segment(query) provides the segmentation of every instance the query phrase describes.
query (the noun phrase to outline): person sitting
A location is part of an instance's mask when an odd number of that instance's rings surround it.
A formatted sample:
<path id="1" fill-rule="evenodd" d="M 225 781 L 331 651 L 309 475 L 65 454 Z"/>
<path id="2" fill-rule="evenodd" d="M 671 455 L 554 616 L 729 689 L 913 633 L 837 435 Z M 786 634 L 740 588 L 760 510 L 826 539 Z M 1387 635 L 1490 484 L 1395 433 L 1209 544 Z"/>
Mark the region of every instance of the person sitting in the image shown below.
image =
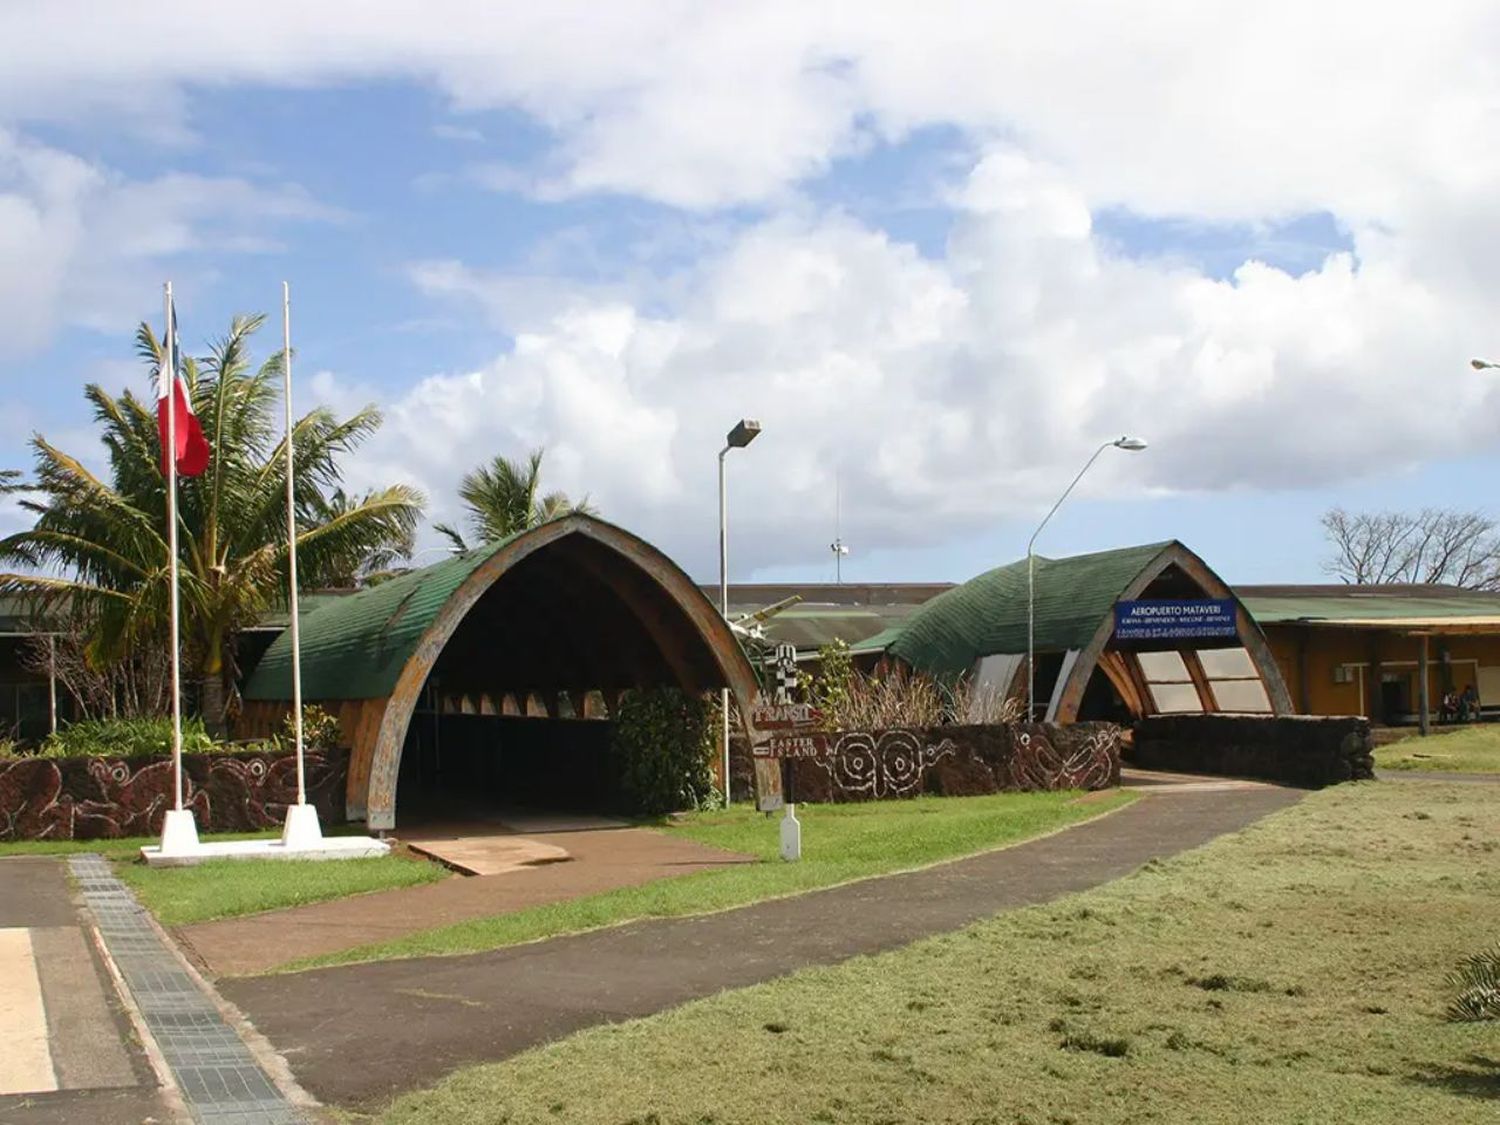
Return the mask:
<path id="1" fill-rule="evenodd" d="M 1481 716 L 1479 696 L 1473 684 L 1466 684 L 1459 700 L 1459 717 L 1462 722 L 1478 721 Z"/>
<path id="2" fill-rule="evenodd" d="M 1442 694 L 1440 701 L 1437 719 L 1439 724 L 1450 724 L 1457 721 L 1459 706 L 1459 697 L 1457 692 L 1450 688 Z"/>

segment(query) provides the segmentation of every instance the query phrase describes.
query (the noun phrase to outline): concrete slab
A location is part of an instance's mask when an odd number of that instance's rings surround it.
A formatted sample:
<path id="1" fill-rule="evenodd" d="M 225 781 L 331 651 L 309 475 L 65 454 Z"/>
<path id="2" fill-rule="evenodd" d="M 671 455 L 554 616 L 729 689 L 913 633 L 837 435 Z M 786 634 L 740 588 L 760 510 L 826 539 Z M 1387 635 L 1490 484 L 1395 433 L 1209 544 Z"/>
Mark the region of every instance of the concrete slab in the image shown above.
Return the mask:
<path id="1" fill-rule="evenodd" d="M 62 863 L 58 859 L 47 857 L 0 857 L 0 927 L 52 927 L 78 924 L 77 912 L 70 895 Z"/>
<path id="2" fill-rule="evenodd" d="M 505 834 L 434 838 L 406 838 L 402 841 L 413 851 L 431 858 L 464 874 L 476 876 L 495 876 L 518 871 L 541 864 L 569 861 L 573 857 L 565 848 L 526 836 Z"/>
<path id="3" fill-rule="evenodd" d="M 0 1095 L 54 1091 L 59 1088 L 49 1045 L 47 1022 L 30 930 L 25 928 L 0 928 L 0 1041 L 5 1047 L 0 1053 Z"/>
<path id="4" fill-rule="evenodd" d="M 145 846 L 140 849 L 142 857 L 150 867 L 169 867 L 192 866 L 213 860 L 329 860 L 378 857 L 389 854 L 389 844 L 369 837 L 322 837 L 316 844 L 288 846 L 280 840 L 201 841 L 194 849 L 164 852 L 160 846 Z"/>
<path id="5" fill-rule="evenodd" d="M 110 1005 L 110 998 L 92 949 L 79 926 L 33 929 L 31 933 L 57 1081 L 61 1089 L 92 1089 L 137 1086 L 141 1080 L 121 1040 L 126 1030 Z"/>

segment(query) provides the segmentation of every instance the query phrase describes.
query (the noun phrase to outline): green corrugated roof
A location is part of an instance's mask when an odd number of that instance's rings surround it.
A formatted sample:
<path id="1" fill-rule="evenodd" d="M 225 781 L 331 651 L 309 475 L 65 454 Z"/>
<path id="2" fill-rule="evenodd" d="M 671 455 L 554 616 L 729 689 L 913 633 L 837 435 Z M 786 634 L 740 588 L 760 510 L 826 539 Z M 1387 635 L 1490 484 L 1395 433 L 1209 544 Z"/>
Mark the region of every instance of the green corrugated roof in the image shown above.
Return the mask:
<path id="1" fill-rule="evenodd" d="M 391 693 L 410 654 L 445 603 L 483 562 L 511 539 L 507 539 L 451 558 L 350 595 L 329 599 L 314 612 L 301 612 L 301 658 L 303 698 L 309 700 L 380 698 Z M 290 631 L 284 632 L 275 640 L 257 666 L 244 691 L 246 700 L 286 700 L 292 696 Z"/>
<path id="2" fill-rule="evenodd" d="M 998 653 L 1018 653 L 1027 651 L 1028 564 L 1024 559 L 979 576 L 925 603 L 895 634 L 888 646 L 889 652 L 917 669 L 941 675 L 963 673 L 982 657 Z M 1157 543 L 1059 559 L 1035 557 L 1035 648 L 1041 652 L 1083 648 L 1091 639 L 1125 589 L 1171 543 Z"/>
<path id="3" fill-rule="evenodd" d="M 763 627 L 768 643 L 791 643 L 801 652 L 813 651 L 835 640 L 841 640 L 852 646 L 862 646 L 867 639 L 910 617 L 920 606 L 901 604 L 854 605 L 804 604 L 788 608 L 767 619 Z M 759 606 L 731 604 L 731 614 L 755 611 Z"/>
<path id="4" fill-rule="evenodd" d="M 1241 599 L 1248 612 L 1261 625 L 1307 621 L 1325 621 L 1329 622 L 1398 619 L 1446 619 L 1500 616 L 1500 595 L 1486 597 L 1467 592 L 1453 596 L 1414 596 L 1373 592 L 1353 595 L 1313 596 L 1290 595 L 1276 596 L 1247 595 Z"/>

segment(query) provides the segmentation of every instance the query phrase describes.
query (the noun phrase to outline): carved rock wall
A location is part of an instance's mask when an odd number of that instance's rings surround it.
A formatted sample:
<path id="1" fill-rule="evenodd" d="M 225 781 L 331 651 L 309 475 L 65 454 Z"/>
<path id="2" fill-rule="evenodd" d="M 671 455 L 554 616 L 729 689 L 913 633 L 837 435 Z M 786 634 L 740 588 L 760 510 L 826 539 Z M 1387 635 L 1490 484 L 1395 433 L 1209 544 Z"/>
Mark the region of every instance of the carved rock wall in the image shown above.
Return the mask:
<path id="1" fill-rule="evenodd" d="M 840 733 L 830 754 L 818 759 L 799 759 L 786 764 L 795 801 L 838 802 L 909 797 L 924 794 L 962 796 L 1011 791 L 1109 788 L 1119 784 L 1121 728 L 1109 723 L 1052 724 L 1032 723 L 1003 725 L 956 725 L 922 729 Z M 745 757 L 734 771 L 736 778 L 748 776 L 749 762 Z"/>
<path id="2" fill-rule="evenodd" d="M 159 835 L 164 815 L 175 799 L 171 758 L 0 758 L 0 840 L 110 838 Z M 184 805 L 194 811 L 201 832 L 249 831 L 281 826 L 287 805 L 296 802 L 295 755 L 248 752 L 183 756 Z M 348 751 L 305 753 L 307 800 L 316 805 L 324 824 L 343 822 Z"/>

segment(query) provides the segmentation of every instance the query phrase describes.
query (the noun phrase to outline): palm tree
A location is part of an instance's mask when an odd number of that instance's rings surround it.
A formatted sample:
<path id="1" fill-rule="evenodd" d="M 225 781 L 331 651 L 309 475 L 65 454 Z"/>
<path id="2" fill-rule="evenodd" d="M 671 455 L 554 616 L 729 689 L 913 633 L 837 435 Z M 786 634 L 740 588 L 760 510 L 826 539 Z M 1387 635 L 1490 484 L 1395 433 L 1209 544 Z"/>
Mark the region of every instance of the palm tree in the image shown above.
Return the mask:
<path id="1" fill-rule="evenodd" d="M 459 494 L 465 505 L 469 532 L 480 543 L 494 542 L 574 512 L 590 513 L 594 511 L 586 497 L 575 503 L 560 491 L 540 495 L 540 472 L 544 451 L 538 449 L 531 452 L 524 463 L 499 456 L 466 474 L 461 481 Z M 448 539 L 457 553 L 467 550 L 469 546 L 462 534 L 451 525 L 438 523 L 433 528 Z"/>
<path id="2" fill-rule="evenodd" d="M 265 317 L 237 317 L 206 359 L 184 359 L 184 377 L 213 454 L 204 475 L 179 480 L 179 563 L 184 660 L 201 681 L 201 709 L 211 729 L 224 726 L 226 688 L 236 676 L 234 656 L 236 634 L 275 605 L 285 605 L 287 558 L 285 455 L 279 419 L 282 354 L 252 370 L 248 342 Z M 135 646 L 166 644 L 169 586 L 165 483 L 154 404 L 127 392 L 117 398 L 92 383 L 85 388 L 108 455 L 107 477 L 96 476 L 78 459 L 36 435 L 32 442 L 35 464 L 22 505 L 37 517 L 32 528 L 0 540 L 0 561 L 25 568 L 25 573 L 0 573 L 0 591 L 62 606 L 87 629 L 89 658 L 101 663 L 128 659 Z M 382 415 L 370 406 L 341 421 L 321 406 L 294 423 L 294 469 L 299 577 L 316 586 L 324 576 L 356 573 L 369 562 L 408 549 L 425 499 L 404 484 L 373 491 L 354 501 L 327 494 L 339 484 L 338 460 L 380 427 Z M 149 325 L 137 332 L 138 352 L 155 373 L 163 352 Z"/>

